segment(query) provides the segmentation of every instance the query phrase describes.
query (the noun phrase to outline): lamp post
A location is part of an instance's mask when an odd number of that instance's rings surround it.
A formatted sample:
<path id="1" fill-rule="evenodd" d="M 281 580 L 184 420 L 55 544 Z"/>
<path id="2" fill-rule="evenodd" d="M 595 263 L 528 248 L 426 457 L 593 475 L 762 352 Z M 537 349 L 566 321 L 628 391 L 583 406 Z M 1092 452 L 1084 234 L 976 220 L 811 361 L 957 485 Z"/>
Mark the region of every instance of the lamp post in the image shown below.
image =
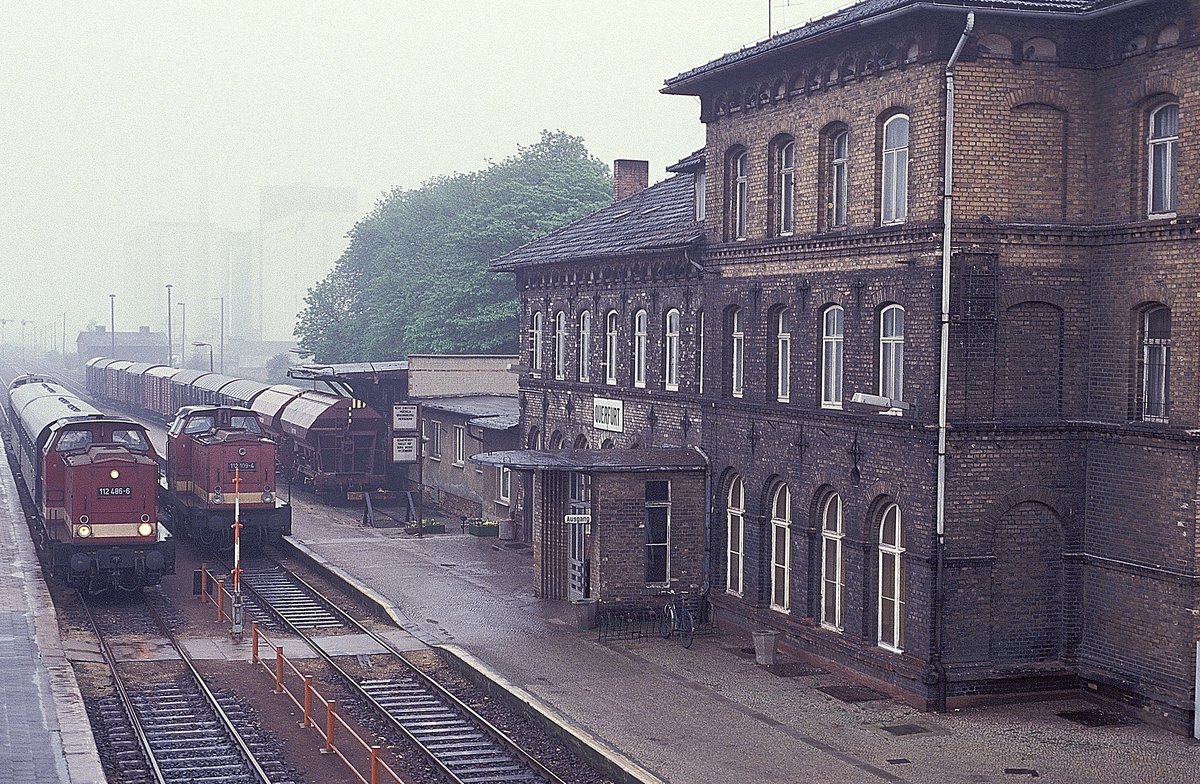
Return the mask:
<path id="1" fill-rule="evenodd" d="M 32 323 L 32 320 L 21 319 L 21 325 L 22 329 L 21 336 L 21 354 L 23 360 L 26 356 L 26 344 L 25 325 Z"/>
<path id="2" fill-rule="evenodd" d="M 168 338 L 168 353 L 167 362 L 169 366 L 174 367 L 173 358 L 173 339 L 172 316 L 172 308 L 171 297 L 173 285 L 168 283 L 165 286 L 167 293 Z"/>
<path id="3" fill-rule="evenodd" d="M 211 343 L 205 342 L 197 341 L 192 343 L 192 346 L 197 347 L 208 347 L 209 361 L 209 373 L 213 372 L 213 347 Z"/>
<path id="4" fill-rule="evenodd" d="M 111 356 L 116 359 L 115 338 L 115 294 L 109 294 L 110 300 L 110 328 L 111 350 Z"/>
<path id="5" fill-rule="evenodd" d="M 224 356 L 225 344 L 225 296 L 213 297 L 220 300 L 220 368 L 221 374 L 225 372 Z"/>
<path id="6" fill-rule="evenodd" d="M 0 318 L 0 347 L 5 343 L 4 333 L 5 325 L 14 321 L 13 319 L 5 318 Z"/>
<path id="7" fill-rule="evenodd" d="M 182 367 L 186 367 L 186 305 L 183 301 L 176 304 L 181 308 L 181 340 L 180 363 Z"/>

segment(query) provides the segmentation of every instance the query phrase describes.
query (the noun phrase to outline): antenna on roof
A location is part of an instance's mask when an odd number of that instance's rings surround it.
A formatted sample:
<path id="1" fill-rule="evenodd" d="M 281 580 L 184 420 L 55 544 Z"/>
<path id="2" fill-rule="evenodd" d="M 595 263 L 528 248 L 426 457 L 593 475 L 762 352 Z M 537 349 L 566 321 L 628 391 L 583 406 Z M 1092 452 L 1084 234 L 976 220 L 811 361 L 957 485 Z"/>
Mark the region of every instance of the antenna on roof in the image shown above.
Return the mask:
<path id="1" fill-rule="evenodd" d="M 768 34 L 767 38 L 770 39 L 773 33 L 772 16 L 772 7 L 774 0 L 767 0 Z"/>

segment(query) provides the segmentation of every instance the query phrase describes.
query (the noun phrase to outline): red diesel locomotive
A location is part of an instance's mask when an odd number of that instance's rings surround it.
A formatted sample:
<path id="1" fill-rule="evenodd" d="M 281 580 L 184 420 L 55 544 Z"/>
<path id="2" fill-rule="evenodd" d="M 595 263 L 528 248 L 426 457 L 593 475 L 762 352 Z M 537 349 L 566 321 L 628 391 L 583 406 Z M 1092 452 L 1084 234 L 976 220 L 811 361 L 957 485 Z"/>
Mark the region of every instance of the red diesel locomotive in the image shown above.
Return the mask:
<path id="1" fill-rule="evenodd" d="M 19 446 L 17 454 L 23 481 L 37 506 L 36 537 L 39 548 L 48 553 L 54 577 L 91 594 L 115 588 L 131 591 L 159 583 L 164 575 L 175 574 L 175 545 L 167 530 L 157 524 L 158 460 L 144 426 L 126 418 L 105 415 L 48 378 L 26 377 L 15 380 L 8 390 L 8 414 Z"/>
<path id="2" fill-rule="evenodd" d="M 235 504 L 239 510 L 243 544 L 254 547 L 291 533 L 291 509 L 276 493 L 276 445 L 265 435 L 256 412 L 244 408 L 221 405 L 202 405 L 181 407 L 168 432 L 166 473 L 161 484 L 163 506 L 173 530 L 211 547 L 223 549 L 232 546 Z"/>

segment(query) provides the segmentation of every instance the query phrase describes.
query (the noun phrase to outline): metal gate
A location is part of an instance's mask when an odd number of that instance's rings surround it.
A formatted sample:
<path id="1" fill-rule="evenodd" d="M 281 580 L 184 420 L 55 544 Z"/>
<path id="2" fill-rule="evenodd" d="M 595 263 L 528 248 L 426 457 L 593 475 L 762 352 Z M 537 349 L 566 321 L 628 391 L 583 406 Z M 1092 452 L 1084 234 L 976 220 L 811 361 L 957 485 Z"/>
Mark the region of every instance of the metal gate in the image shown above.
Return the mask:
<path id="1" fill-rule="evenodd" d="M 570 514 L 565 517 L 568 529 L 568 600 L 587 598 L 586 541 L 587 528 L 590 524 L 590 515 L 580 514 Z"/>

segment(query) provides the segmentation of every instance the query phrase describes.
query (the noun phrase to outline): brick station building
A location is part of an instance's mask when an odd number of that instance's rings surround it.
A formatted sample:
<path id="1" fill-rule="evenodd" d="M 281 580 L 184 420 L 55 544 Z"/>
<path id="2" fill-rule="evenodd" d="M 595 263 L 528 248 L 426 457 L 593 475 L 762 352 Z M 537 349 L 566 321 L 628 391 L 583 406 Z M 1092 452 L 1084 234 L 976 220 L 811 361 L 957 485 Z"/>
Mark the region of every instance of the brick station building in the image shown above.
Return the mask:
<path id="1" fill-rule="evenodd" d="M 1200 109 L 1200 2 L 1181 0 L 999 0 L 988 2 L 870 0 L 666 80 L 665 94 L 699 96 L 707 144 L 648 188 L 643 164 L 618 161 L 614 204 L 494 262 L 495 271 L 515 274 L 527 340 L 520 383 L 522 452 L 508 456 L 525 473 L 538 567 L 559 577 L 537 586 L 547 599 L 569 595 L 558 530 L 570 510 L 588 509 L 597 524 L 610 515 L 595 494 L 547 505 L 546 454 L 566 447 L 576 466 L 601 466 L 590 453 L 612 447 L 638 467 L 641 452 L 688 449 L 703 457 L 708 479 L 671 488 L 666 538 L 648 495 L 641 521 L 607 521 L 639 535 L 609 538 L 589 558 L 629 564 L 615 584 L 590 584 L 592 595 L 627 594 L 644 578 L 646 594 L 696 586 L 696 575 L 649 568 L 659 552 L 704 542 L 703 576 L 723 623 L 778 630 L 783 645 L 924 706 L 937 707 L 978 697 L 1084 688 L 1139 704 L 1144 717 L 1183 731 L 1192 718 L 1200 581 L 1197 510 L 1200 439 L 1199 134 L 1190 133 Z"/>

